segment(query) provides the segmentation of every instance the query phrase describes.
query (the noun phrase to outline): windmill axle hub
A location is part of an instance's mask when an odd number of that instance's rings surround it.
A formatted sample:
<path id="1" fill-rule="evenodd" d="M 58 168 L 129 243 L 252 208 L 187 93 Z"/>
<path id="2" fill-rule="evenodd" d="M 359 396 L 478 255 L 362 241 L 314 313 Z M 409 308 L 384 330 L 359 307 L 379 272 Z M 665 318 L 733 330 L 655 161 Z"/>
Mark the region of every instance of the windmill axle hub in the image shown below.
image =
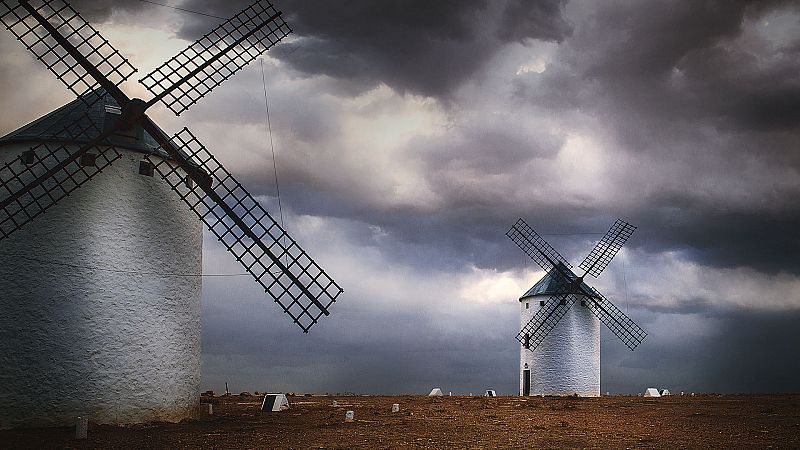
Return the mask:
<path id="1" fill-rule="evenodd" d="M 148 108 L 148 104 L 144 101 L 135 97 L 125 104 L 122 108 L 122 113 L 121 122 L 125 128 L 130 128 L 140 123 L 145 114 L 146 109 Z"/>

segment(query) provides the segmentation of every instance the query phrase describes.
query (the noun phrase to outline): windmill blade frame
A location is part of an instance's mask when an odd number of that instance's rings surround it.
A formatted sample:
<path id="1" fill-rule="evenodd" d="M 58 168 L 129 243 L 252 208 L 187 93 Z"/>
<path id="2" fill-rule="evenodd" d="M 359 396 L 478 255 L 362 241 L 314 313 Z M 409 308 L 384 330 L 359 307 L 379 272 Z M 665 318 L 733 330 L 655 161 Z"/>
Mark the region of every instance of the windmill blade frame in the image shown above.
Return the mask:
<path id="1" fill-rule="evenodd" d="M 0 20 L 12 34 L 72 92 L 79 98 L 100 87 L 114 87 L 130 78 L 137 71 L 121 53 L 90 24 L 70 5 L 63 0 L 1 0 L 0 5 Z M 90 63 L 87 68 L 82 59 Z M 64 42 L 70 43 L 65 47 Z"/>
<path id="2" fill-rule="evenodd" d="M 569 278 L 559 265 L 559 263 L 571 269 L 572 265 L 562 256 L 531 227 L 521 217 L 508 231 L 506 235 L 525 253 L 541 267 L 546 273 L 555 268 L 566 278 Z"/>
<path id="3" fill-rule="evenodd" d="M 264 0 L 258 0 L 192 44 L 177 55 L 160 66 L 152 72 L 139 80 L 155 97 L 148 102 L 148 107 L 157 102 L 161 102 L 178 116 L 214 89 L 291 33 L 291 29 L 271 2 Z"/>
<path id="4" fill-rule="evenodd" d="M 586 299 L 586 305 L 590 311 L 626 345 L 630 350 L 634 350 L 643 340 L 647 336 L 646 332 L 624 313 L 595 289 L 591 288 L 594 297 Z"/>
<path id="5" fill-rule="evenodd" d="M 516 339 L 528 350 L 533 351 L 541 344 L 549 333 L 554 328 L 576 301 L 576 295 L 566 293 L 552 295 L 545 303 L 544 305 L 518 333 Z"/>
<path id="6" fill-rule="evenodd" d="M 186 159 L 174 161 L 145 156 L 154 166 L 155 170 L 196 214 L 264 289 L 306 333 L 322 315 L 329 315 L 328 309 L 343 291 L 306 253 L 260 205 L 228 171 L 224 169 L 188 129 L 184 129 L 170 140 L 169 154 L 175 154 L 176 150 Z M 196 182 L 187 184 L 186 177 L 178 169 L 182 170 Z M 271 261 L 268 265 L 261 261 L 265 255 Z"/>
<path id="7" fill-rule="evenodd" d="M 608 265 L 637 228 L 627 222 L 617 219 L 614 224 L 586 257 L 578 266 L 596 279 Z"/>

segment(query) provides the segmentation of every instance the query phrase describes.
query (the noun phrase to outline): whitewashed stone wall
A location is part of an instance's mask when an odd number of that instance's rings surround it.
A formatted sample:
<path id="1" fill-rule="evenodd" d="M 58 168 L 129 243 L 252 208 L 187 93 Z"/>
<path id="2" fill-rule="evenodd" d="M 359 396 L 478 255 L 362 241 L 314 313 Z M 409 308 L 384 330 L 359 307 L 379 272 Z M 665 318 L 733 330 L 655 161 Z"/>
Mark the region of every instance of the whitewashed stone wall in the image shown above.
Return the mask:
<path id="1" fill-rule="evenodd" d="M 123 151 L 123 158 L 45 214 L 0 243 L 0 428 L 68 424 L 74 424 L 75 417 L 85 415 L 98 423 L 133 423 L 155 420 L 176 421 L 191 415 L 199 400 L 200 377 L 201 277 L 169 276 L 165 274 L 201 274 L 202 230 L 200 221 L 159 176 L 151 177 L 138 175 L 139 153 Z M 14 144 L 0 148 L 0 162 L 4 164 L 28 148 L 24 145 Z"/>
<path id="2" fill-rule="evenodd" d="M 532 352 L 520 345 L 520 380 L 519 393 L 523 393 L 523 372 L 526 368 L 531 370 L 531 395 L 575 395 L 591 397 L 600 395 L 600 322 L 589 309 L 576 302 L 540 345 Z M 549 295 L 524 298 L 520 300 L 521 321 L 520 330 L 540 308 L 540 300 L 549 300 Z M 530 304 L 529 309 L 524 308 L 526 303 Z"/>

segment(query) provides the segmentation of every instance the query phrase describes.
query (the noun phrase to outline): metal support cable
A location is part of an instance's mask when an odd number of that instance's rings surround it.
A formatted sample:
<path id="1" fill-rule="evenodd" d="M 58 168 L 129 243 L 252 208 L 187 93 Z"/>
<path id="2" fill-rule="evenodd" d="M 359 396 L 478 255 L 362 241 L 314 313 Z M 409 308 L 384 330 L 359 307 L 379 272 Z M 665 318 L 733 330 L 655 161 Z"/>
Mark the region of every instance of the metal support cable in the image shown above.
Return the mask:
<path id="1" fill-rule="evenodd" d="M 168 8 L 180 11 L 210 17 L 224 20 L 228 18 L 226 18 L 210 14 L 197 11 L 175 6 L 149 0 L 138 0 L 141 2 L 147 3 Z"/>
<path id="2" fill-rule="evenodd" d="M 263 57 L 260 61 L 263 88 L 265 103 L 265 110 L 268 128 L 270 146 L 273 160 L 273 168 L 276 191 L 279 209 L 280 226 L 285 230 L 284 219 L 282 211 L 282 204 L 277 169 L 277 164 L 274 145 L 270 112 L 268 102 L 268 98 L 266 86 L 264 66 Z M 285 236 L 284 238 L 284 245 L 285 243 Z"/>

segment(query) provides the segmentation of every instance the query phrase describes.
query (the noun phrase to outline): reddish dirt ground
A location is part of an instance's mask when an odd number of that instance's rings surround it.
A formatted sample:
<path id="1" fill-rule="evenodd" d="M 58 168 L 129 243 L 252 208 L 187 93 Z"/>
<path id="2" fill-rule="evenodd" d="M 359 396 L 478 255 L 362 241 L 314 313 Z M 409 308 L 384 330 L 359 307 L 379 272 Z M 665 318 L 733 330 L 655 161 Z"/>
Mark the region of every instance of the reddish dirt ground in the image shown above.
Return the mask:
<path id="1" fill-rule="evenodd" d="M 259 411 L 260 397 L 237 396 L 202 398 L 214 406 L 214 414 L 173 424 L 159 423 L 122 427 L 90 424 L 88 440 L 74 440 L 74 427 L 0 431 L 0 448 L 106 449 L 179 448 L 225 449 L 250 448 L 601 448 L 800 448 L 800 395 L 718 395 L 674 396 L 654 399 L 635 397 L 570 398 L 471 397 L 375 396 L 318 396 L 290 397 L 291 409 L 282 412 L 268 413 Z M 355 411 L 355 422 L 344 421 L 346 410 Z M 401 410 L 397 414 L 390 411 L 392 403 L 400 403 Z"/>

